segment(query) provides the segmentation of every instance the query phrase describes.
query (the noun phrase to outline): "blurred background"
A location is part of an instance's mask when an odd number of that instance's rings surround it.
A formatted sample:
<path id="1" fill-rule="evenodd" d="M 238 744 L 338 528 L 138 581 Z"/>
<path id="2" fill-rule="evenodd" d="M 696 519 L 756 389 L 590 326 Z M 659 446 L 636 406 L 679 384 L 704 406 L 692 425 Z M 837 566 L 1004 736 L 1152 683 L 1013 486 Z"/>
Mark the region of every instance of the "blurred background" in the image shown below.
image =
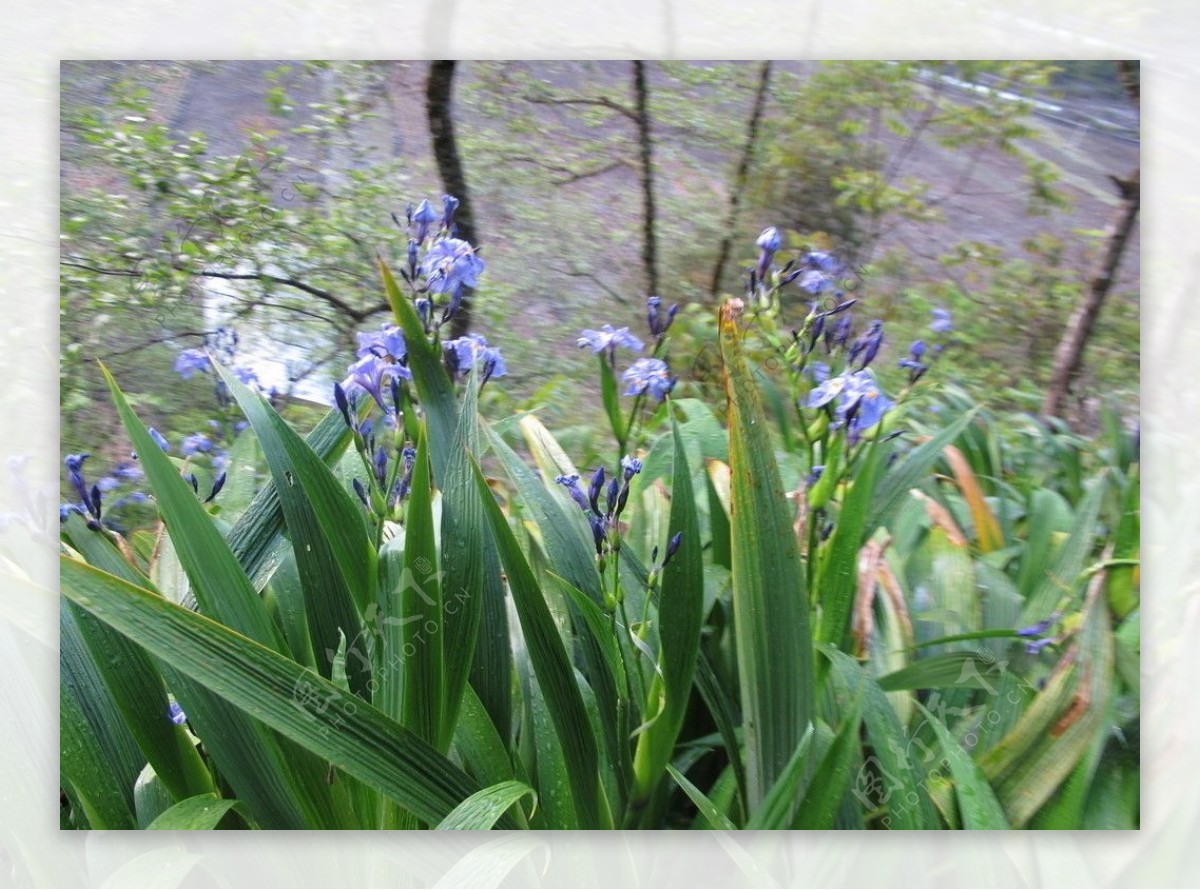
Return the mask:
<path id="1" fill-rule="evenodd" d="M 1095 432 L 1106 403 L 1135 418 L 1139 400 L 1138 71 L 1136 63 L 1088 62 L 65 62 L 61 72 L 61 344 L 62 452 L 96 452 L 113 463 L 129 453 L 95 362 L 104 361 L 147 421 L 175 439 L 201 433 L 214 411 L 211 378 L 174 372 L 179 352 L 211 343 L 219 327 L 238 331 L 237 360 L 285 405 L 328 404 L 331 385 L 353 357 L 355 333 L 388 321 L 375 259 L 404 264 L 406 206 L 450 192 L 463 200 L 460 235 L 477 245 L 488 266 L 460 325 L 502 347 L 510 374 L 487 392 L 492 416 L 535 407 L 567 446 L 583 454 L 602 417 L 591 354 L 575 347 L 579 330 L 609 323 L 645 335 L 645 299 L 653 293 L 682 307 L 671 361 L 682 387 L 703 390 L 716 382 L 705 352 L 719 300 L 743 292 L 760 230 L 777 225 L 791 249 L 832 249 L 848 263 L 860 323 L 881 318 L 890 333 L 879 367 L 886 386 L 909 342 L 926 332 L 934 308 L 952 312 L 956 329 L 937 373 L 994 409 L 1061 416 L 1079 433 Z M 797 288 L 784 319 L 797 323 L 808 313 L 807 295 Z"/>

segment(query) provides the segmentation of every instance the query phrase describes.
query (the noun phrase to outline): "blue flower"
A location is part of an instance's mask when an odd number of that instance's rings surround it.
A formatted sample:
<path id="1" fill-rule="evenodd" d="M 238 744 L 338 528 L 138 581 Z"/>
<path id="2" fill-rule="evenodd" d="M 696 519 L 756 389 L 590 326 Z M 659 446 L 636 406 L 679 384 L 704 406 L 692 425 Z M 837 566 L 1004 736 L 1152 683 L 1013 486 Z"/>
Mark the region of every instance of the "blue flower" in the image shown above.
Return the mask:
<path id="1" fill-rule="evenodd" d="M 624 480 L 627 482 L 631 480 L 633 476 L 638 474 L 642 471 L 643 463 L 640 459 L 630 456 L 626 456 L 621 459 L 621 464 Z"/>
<path id="2" fill-rule="evenodd" d="M 413 237 L 419 243 L 423 243 L 428 236 L 430 227 L 439 219 L 436 211 L 427 199 L 423 199 L 411 215 L 410 220 L 412 224 L 416 226 L 416 232 Z"/>
<path id="3" fill-rule="evenodd" d="M 943 308 L 935 308 L 930 311 L 934 318 L 929 328 L 936 333 L 943 334 L 951 332 L 953 328 L 951 312 Z"/>
<path id="4" fill-rule="evenodd" d="M 868 328 L 851 346 L 848 355 L 848 362 L 852 364 L 861 355 L 859 370 L 865 369 L 876 356 L 882 344 L 883 338 L 883 323 L 877 320 L 873 320 Z"/>
<path id="5" fill-rule="evenodd" d="M 182 725 L 187 721 L 187 717 L 181 706 L 177 702 L 171 701 L 168 710 L 168 718 L 173 724 Z"/>
<path id="6" fill-rule="evenodd" d="M 438 242 L 430 248 L 421 264 L 421 270 L 425 276 L 428 290 L 433 293 L 445 293 L 456 294 L 462 287 L 473 288 L 477 286 L 479 276 L 486 268 L 483 260 L 478 257 L 473 247 L 466 241 L 450 238 Z"/>
<path id="7" fill-rule="evenodd" d="M 99 489 L 102 493 L 107 493 L 113 491 L 121 485 L 120 480 L 110 474 L 99 479 L 96 484 Z"/>
<path id="8" fill-rule="evenodd" d="M 184 456 L 190 456 L 199 453 L 209 453 L 213 448 L 212 442 L 207 435 L 201 433 L 197 433 L 184 438 L 181 444 L 181 454 Z"/>
<path id="9" fill-rule="evenodd" d="M 808 395 L 806 406 L 812 408 L 822 407 L 837 399 L 836 424 L 847 426 L 851 440 L 856 441 L 863 431 L 876 425 L 894 404 L 878 387 L 870 373 L 862 370 L 830 378 L 813 389 Z"/>
<path id="10" fill-rule="evenodd" d="M 353 387 L 364 391 L 371 395 L 384 411 L 388 411 L 383 392 L 384 380 L 391 374 L 411 380 L 411 373 L 406 367 L 388 362 L 376 355 L 365 355 L 349 367 L 347 377 L 341 384 L 343 389 L 348 391 Z"/>
<path id="11" fill-rule="evenodd" d="M 657 296 L 652 296 L 647 300 L 648 320 L 648 325 L 651 333 L 656 339 L 661 340 L 670 327 L 678 311 L 678 304 L 671 304 L 664 317 L 660 310 L 662 302 L 661 298 Z"/>
<path id="12" fill-rule="evenodd" d="M 455 214 L 460 205 L 459 199 L 450 195 L 443 195 L 442 199 L 444 211 L 443 214 L 442 224 L 447 232 L 453 233 L 454 229 L 454 220 Z"/>
<path id="13" fill-rule="evenodd" d="M 760 249 L 759 259 L 755 272 L 759 281 L 763 281 L 769 271 L 775 254 L 782 245 L 782 239 L 778 230 L 774 227 L 765 228 L 756 240 L 756 244 Z"/>
<path id="14" fill-rule="evenodd" d="M 782 244 L 782 239 L 777 227 L 766 227 L 760 234 L 756 240 L 756 246 L 763 250 L 773 254 L 781 248 Z"/>
<path id="15" fill-rule="evenodd" d="M 249 387 L 256 388 L 261 386 L 259 379 L 255 371 L 251 369 L 243 367 L 237 367 L 233 369 L 233 373 L 242 384 Z"/>
<path id="16" fill-rule="evenodd" d="M 206 372 L 211 368 L 211 363 L 207 354 L 202 349 L 184 349 L 177 358 L 173 369 L 185 379 L 189 379 L 197 372 Z"/>
<path id="17" fill-rule="evenodd" d="M 612 325 L 606 324 L 599 330 L 583 329 L 577 341 L 577 345 L 581 348 L 590 346 L 595 354 L 607 350 L 615 351 L 618 346 L 637 352 L 644 348 L 643 342 L 635 336 L 630 333 L 628 327 L 614 329 Z"/>
<path id="18" fill-rule="evenodd" d="M 405 339 L 401 329 L 395 324 L 384 324 L 379 331 L 357 333 L 358 348 L 356 355 L 360 358 L 372 354 L 381 357 L 389 357 L 394 361 L 400 361 L 406 357 L 407 352 Z"/>
<path id="19" fill-rule="evenodd" d="M 159 446 L 162 451 L 169 452 L 171 447 L 166 438 L 153 427 L 148 428 L 148 432 L 153 441 Z"/>
<path id="20" fill-rule="evenodd" d="M 463 337 L 445 342 L 443 346 L 446 362 L 452 376 L 466 378 L 477 363 L 480 367 L 483 383 L 494 377 L 506 376 L 507 371 L 505 362 L 498 348 L 488 346 L 486 339 L 482 335 L 468 334 Z"/>
<path id="21" fill-rule="evenodd" d="M 641 358 L 636 361 L 622 374 L 622 382 L 629 385 L 624 395 L 636 396 L 648 393 L 659 401 L 663 401 L 675 386 L 676 378 L 672 376 L 666 363 L 662 360 L 650 358 Z"/>
<path id="22" fill-rule="evenodd" d="M 861 433 L 879 423 L 885 414 L 895 404 L 878 387 L 871 375 L 863 370 L 849 376 L 847 385 L 838 406 L 837 422 L 847 426 L 849 440 L 853 443 L 857 441 Z"/>
<path id="23" fill-rule="evenodd" d="M 1046 618 L 1032 625 L 1017 630 L 1015 635 L 1023 637 L 1040 637 L 1059 620 L 1060 612 L 1055 612 Z"/>
<path id="24" fill-rule="evenodd" d="M 583 491 L 579 481 L 580 479 L 579 474 L 561 474 L 554 479 L 556 483 L 565 487 L 575 502 L 582 510 L 587 511 L 589 507 L 588 497 Z"/>
<path id="25" fill-rule="evenodd" d="M 828 377 L 828 369 L 826 365 L 825 369 L 826 377 L 812 390 L 808 394 L 806 406 L 810 408 L 820 408 L 831 402 L 843 393 L 848 381 L 847 375 L 840 375 L 836 377 Z"/>
<path id="26" fill-rule="evenodd" d="M 805 369 L 808 374 L 815 384 L 821 384 L 828 380 L 831 372 L 828 364 L 820 361 L 815 361 L 808 364 Z"/>

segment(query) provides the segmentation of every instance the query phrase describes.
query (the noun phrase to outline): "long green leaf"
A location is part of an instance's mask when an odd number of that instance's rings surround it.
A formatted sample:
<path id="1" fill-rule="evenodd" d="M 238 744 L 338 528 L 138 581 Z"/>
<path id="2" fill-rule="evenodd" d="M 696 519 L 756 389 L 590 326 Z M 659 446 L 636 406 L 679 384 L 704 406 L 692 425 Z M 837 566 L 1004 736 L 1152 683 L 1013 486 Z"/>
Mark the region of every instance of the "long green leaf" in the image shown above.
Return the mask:
<path id="1" fill-rule="evenodd" d="M 998 677 L 989 682 L 986 675 L 996 671 L 999 666 L 994 658 L 989 658 L 974 652 L 960 651 L 941 654 L 918 660 L 895 672 L 879 678 L 878 685 L 885 692 L 910 689 L 932 689 L 957 687 L 983 689 L 994 692 L 993 683 L 998 682 Z"/>
<path id="2" fill-rule="evenodd" d="M 262 448 L 276 488 L 292 545 L 303 591 L 309 631 L 321 675 L 328 677 L 341 632 L 352 646 L 362 646 L 364 628 L 361 614 L 375 593 L 376 553 L 370 540 L 361 507 L 354 501 L 320 457 L 291 429 L 267 402 L 240 382 L 216 361 L 212 362 L 243 411 Z M 347 666 L 351 689 L 360 694 L 365 692 L 369 675 L 367 658 L 349 658 Z"/>
<path id="3" fill-rule="evenodd" d="M 108 370 L 101 366 L 119 415 L 132 441 L 180 560 L 202 612 L 217 621 L 278 652 L 287 652 L 286 644 L 243 569 L 191 488 L 168 457 L 154 441 L 133 411 Z"/>
<path id="4" fill-rule="evenodd" d="M 239 517 L 228 536 L 228 544 L 257 590 L 266 585 L 278 564 L 280 551 L 289 546 L 283 538 L 284 520 L 278 491 L 273 482 L 268 481 L 258 492 L 251 504 Z M 337 463 L 352 438 L 339 411 L 334 410 L 326 414 L 304 440 L 310 449 L 328 464 Z"/>
<path id="5" fill-rule="evenodd" d="M 531 796 L 536 804 L 537 795 L 533 789 L 523 782 L 511 780 L 487 787 L 473 794 L 461 803 L 437 825 L 437 830 L 487 830 L 492 828 L 496 822 L 509 808 L 523 797 Z"/>
<path id="6" fill-rule="evenodd" d="M 1004 830 L 1010 827 L 1005 817 L 1005 813 L 983 773 L 971 757 L 958 743 L 939 719 L 923 706 L 917 703 L 938 737 L 953 778 L 959 811 L 964 829 L 971 830 Z"/>
<path id="7" fill-rule="evenodd" d="M 767 794 L 761 807 L 751 817 L 746 826 L 746 830 L 771 830 L 789 828 L 798 802 L 803 798 L 808 785 L 812 778 L 814 764 L 810 760 L 809 751 L 814 735 L 814 729 L 811 725 L 806 731 L 786 768 Z"/>
<path id="8" fill-rule="evenodd" d="M 895 830 L 910 830 L 936 827 L 936 816 L 926 790 L 924 779 L 916 764 L 906 753 L 911 741 L 895 711 L 879 684 L 866 673 L 863 666 L 848 654 L 824 645 L 821 651 L 832 664 L 831 681 L 838 685 L 843 696 L 851 696 L 858 683 L 865 683 L 862 706 L 862 719 L 873 755 L 865 760 L 850 790 L 867 810 L 886 809 L 888 814 L 881 819 L 883 827 Z"/>
<path id="9" fill-rule="evenodd" d="M 60 610 L 60 783 L 84 822 L 78 827 L 126 829 L 135 827 L 133 785 L 140 768 L 141 754 L 79 636 L 72 613 L 64 603 Z"/>
<path id="10" fill-rule="evenodd" d="M 380 259 L 379 265 L 387 297 L 395 318 L 404 333 L 408 362 L 427 423 L 426 435 L 432 450 L 432 464 L 435 481 L 440 485 L 444 479 L 458 418 L 457 402 L 453 382 L 448 375 L 439 349 L 431 343 L 422 322 L 410 300 L 402 293 L 388 266 Z"/>
<path id="11" fill-rule="evenodd" d="M 518 492 L 523 513 L 534 521 L 540 532 L 553 572 L 584 593 L 598 606 L 602 603 L 599 575 L 596 568 L 593 547 L 586 520 L 576 515 L 580 511 L 572 504 L 566 511 L 563 504 L 492 428 L 486 429 L 494 453 Z M 617 767 L 618 782 L 626 782 L 629 763 L 627 732 L 623 727 L 621 713 L 629 704 L 619 696 L 615 677 L 606 667 L 600 637 L 594 634 L 582 615 L 572 614 L 588 678 L 596 694 L 609 758 Z M 621 562 L 623 569 L 629 560 L 622 554 Z M 540 437 L 541 429 L 532 428 Z"/>
<path id="12" fill-rule="evenodd" d="M 167 691 L 157 668 L 141 649 L 128 640 L 71 603 L 63 603 L 73 617 L 71 632 L 63 635 L 60 644 L 64 649 L 77 642 L 82 643 L 109 693 L 123 723 L 158 776 L 177 799 L 213 790 L 212 779 L 184 728 L 165 719 L 169 706 Z M 133 583 L 146 582 L 122 557 L 107 536 L 87 529 L 81 517 L 72 516 L 63 530 L 92 565 L 99 564 Z"/>
<path id="13" fill-rule="evenodd" d="M 1063 599 L 1072 593 L 1078 577 L 1090 556 L 1097 532 L 1097 521 L 1108 486 L 1108 474 L 1094 480 L 1076 510 L 1074 527 L 1068 539 L 1061 545 L 1051 566 L 1027 598 L 1019 620 L 1022 625 L 1032 624 L 1049 616 Z"/>
<path id="14" fill-rule="evenodd" d="M 486 526 L 482 505 L 476 490 L 471 461 L 480 457 L 480 439 L 477 416 L 478 376 L 474 373 L 468 381 L 443 484 L 441 520 L 441 556 L 445 667 L 445 706 L 442 729 L 442 742 L 449 742 L 470 676 L 475 676 L 475 657 L 482 658 L 487 695 L 492 699 L 506 698 L 511 682 L 511 654 L 499 567 Z M 487 623 L 481 639 L 479 629 L 486 615 Z"/>
<path id="15" fill-rule="evenodd" d="M 657 718 L 639 737 L 634 759 L 634 770 L 638 791 L 630 806 L 645 801 L 660 780 L 665 766 L 669 762 L 689 701 L 700 642 L 704 586 L 699 525 L 691 476 L 678 423 L 672 418 L 672 433 L 675 446 L 669 533 L 683 535 L 680 548 L 663 569 L 661 595 L 658 612 L 660 646 L 658 671 L 652 681 L 645 712 L 651 714 L 661 710 Z"/>
<path id="16" fill-rule="evenodd" d="M 222 799 L 213 794 L 190 797 L 180 801 L 160 815 L 147 828 L 151 830 L 207 830 L 214 829 L 227 813 L 238 805 L 238 801 L 234 799 Z"/>
<path id="17" fill-rule="evenodd" d="M 222 700 L 197 687 L 188 670 L 180 670 L 167 660 L 161 672 L 205 740 L 207 750 L 258 823 L 273 827 L 336 827 L 329 788 L 324 782 L 317 761 Z M 289 652 L 288 646 L 245 572 L 195 494 L 132 411 L 107 369 L 103 369 L 119 414 L 136 449 L 180 561 L 202 613 L 279 654 Z"/>
<path id="18" fill-rule="evenodd" d="M 894 512 L 902 503 L 909 490 L 918 485 L 938 460 L 943 449 L 957 438 L 970 424 L 978 414 L 978 408 L 973 408 L 963 413 L 935 436 L 912 450 L 908 455 L 881 478 L 875 490 L 865 525 L 865 534 L 869 535 L 878 527 L 889 522 Z"/>
<path id="19" fill-rule="evenodd" d="M 882 443 L 877 439 L 869 445 L 865 461 L 850 485 L 838 513 L 835 529 L 821 564 L 821 573 L 815 586 L 822 613 L 817 636 L 823 642 L 844 646 L 849 630 L 849 621 L 858 583 L 858 555 L 863 546 L 868 529 L 868 511 L 882 459 Z"/>
<path id="20" fill-rule="evenodd" d="M 730 303 L 721 311 L 720 338 L 729 415 L 731 483 L 732 594 L 747 764 L 748 809 L 755 811 L 787 765 L 812 717 L 813 658 L 803 569 L 759 393 L 743 356 L 737 318 Z"/>
<path id="21" fill-rule="evenodd" d="M 443 731 L 442 716 L 445 705 L 442 605 L 442 596 L 433 518 L 429 443 L 423 434 L 418 443 L 405 526 L 404 569 L 399 591 L 403 665 L 401 671 L 401 723 L 432 746 L 440 749 L 449 743 L 449 734 Z"/>
<path id="22" fill-rule="evenodd" d="M 717 830 L 737 830 L 737 826 L 723 813 L 716 806 L 712 801 L 689 780 L 673 766 L 667 765 L 666 770 L 697 807 L 700 812 L 713 828 Z"/>
<path id="23" fill-rule="evenodd" d="M 459 768 L 372 706 L 282 656 L 195 613 L 185 610 L 116 578 L 66 558 L 61 567 L 66 596 L 156 656 L 184 668 L 197 683 L 265 723 L 344 772 L 378 789 L 425 821 L 436 824 L 478 788 Z"/>
<path id="24" fill-rule="evenodd" d="M 476 480 L 493 536 L 503 564 L 531 662 L 550 711 L 557 734 L 561 742 L 576 809 L 582 828 L 611 827 L 611 817 L 602 799 L 597 768 L 597 750 L 580 691 L 574 680 L 574 672 L 545 599 L 508 523 L 481 474 L 476 469 Z"/>

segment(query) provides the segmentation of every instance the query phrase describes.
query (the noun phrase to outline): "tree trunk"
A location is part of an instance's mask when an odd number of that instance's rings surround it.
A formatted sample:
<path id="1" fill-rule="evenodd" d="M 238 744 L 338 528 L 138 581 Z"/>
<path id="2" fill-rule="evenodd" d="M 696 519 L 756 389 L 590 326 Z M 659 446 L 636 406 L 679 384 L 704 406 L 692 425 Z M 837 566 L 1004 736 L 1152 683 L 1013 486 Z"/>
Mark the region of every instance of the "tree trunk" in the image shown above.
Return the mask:
<path id="1" fill-rule="evenodd" d="M 656 229 L 656 211 L 654 193 L 651 134 L 648 107 L 648 94 L 644 61 L 634 61 L 634 85 L 636 109 L 636 119 L 640 152 L 640 168 L 644 207 L 643 220 L 643 258 L 647 287 L 647 296 L 657 295 L 659 290 L 657 260 Z"/>
<path id="2" fill-rule="evenodd" d="M 759 80 L 747 128 L 746 142 L 735 174 L 723 236 L 719 248 L 718 256 L 711 281 L 710 292 L 715 300 L 719 295 L 721 283 L 732 248 L 734 233 L 744 191 L 748 181 L 750 168 L 757 145 L 761 122 L 769 90 L 772 67 L 771 61 L 764 61 L 761 66 Z"/>
<path id="3" fill-rule="evenodd" d="M 458 198 L 460 204 L 456 213 L 457 236 L 479 248 L 473 216 L 473 210 L 455 136 L 451 106 L 456 61 L 433 60 L 430 64 L 426 90 L 426 107 L 434 155 L 445 192 Z M 455 338 L 463 336 L 470 329 L 472 308 L 472 289 L 466 289 L 461 307 L 450 323 L 450 337 Z"/>
<path id="4" fill-rule="evenodd" d="M 1050 384 L 1042 408 L 1042 414 L 1050 416 L 1060 416 L 1072 384 L 1082 365 L 1083 354 L 1101 308 L 1111 288 L 1120 260 L 1133 229 L 1140 206 L 1140 167 L 1124 180 L 1114 178 L 1123 195 L 1122 203 L 1108 239 L 1099 272 L 1091 281 L 1086 294 L 1071 316 L 1055 354 Z"/>
<path id="5" fill-rule="evenodd" d="M 1122 201 L 1110 231 L 1098 273 L 1091 281 L 1086 294 L 1071 316 L 1055 354 L 1049 387 L 1042 407 L 1042 414 L 1049 416 L 1061 416 L 1070 389 L 1082 366 L 1083 354 L 1102 306 L 1112 286 L 1122 256 L 1132 232 L 1140 207 L 1140 166 L 1126 179 L 1110 177 L 1117 187 Z M 1138 63 L 1129 61 L 1117 61 L 1117 77 L 1135 106 L 1140 107 L 1140 73 Z"/>

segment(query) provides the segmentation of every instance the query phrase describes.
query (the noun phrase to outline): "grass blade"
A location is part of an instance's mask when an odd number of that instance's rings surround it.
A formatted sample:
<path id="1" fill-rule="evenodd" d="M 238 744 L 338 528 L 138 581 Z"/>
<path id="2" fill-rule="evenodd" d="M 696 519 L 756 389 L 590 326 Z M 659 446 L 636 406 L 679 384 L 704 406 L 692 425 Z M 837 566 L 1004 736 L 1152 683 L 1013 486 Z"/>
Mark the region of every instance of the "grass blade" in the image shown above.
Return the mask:
<path id="1" fill-rule="evenodd" d="M 210 830 L 215 828 L 228 812 L 238 806 L 239 802 L 234 799 L 220 799 L 214 793 L 190 797 L 180 801 L 157 817 L 146 827 L 150 830 Z"/>
<path id="2" fill-rule="evenodd" d="M 278 491 L 269 480 L 258 492 L 251 504 L 239 517 L 228 536 L 228 544 L 256 588 L 261 589 L 266 585 L 278 564 L 279 551 L 288 545 L 283 538 L 284 520 Z M 351 435 L 338 411 L 334 410 L 325 415 L 305 439 L 306 445 L 328 465 L 336 464 L 351 440 Z"/>
<path id="3" fill-rule="evenodd" d="M 328 679 L 341 632 L 355 646 L 365 631 L 361 616 L 375 593 L 377 554 L 369 538 L 363 512 L 327 466 L 261 397 L 252 391 L 214 360 L 214 367 L 242 409 L 261 446 L 277 490 L 302 587 L 309 632 L 320 673 Z M 347 667 L 351 689 L 360 695 L 366 691 L 369 672 L 367 658 L 350 658 Z"/>
<path id="4" fill-rule="evenodd" d="M 440 349 L 430 342 L 422 322 L 410 300 L 402 293 L 388 266 L 380 259 L 379 266 L 387 297 L 397 323 L 404 333 L 408 362 L 426 420 L 426 435 L 432 449 L 431 455 L 434 477 L 439 484 L 443 481 L 458 419 L 457 402 L 453 383 L 446 371 Z"/>
<path id="5" fill-rule="evenodd" d="M 784 771 L 812 717 L 813 658 L 803 569 L 759 394 L 741 350 L 741 337 L 732 303 L 721 310 L 720 339 L 729 415 L 731 494 L 732 593 L 746 751 L 748 804 L 751 814 L 762 804 L 767 792 Z"/>
<path id="6" fill-rule="evenodd" d="M 287 652 L 287 646 L 243 569 L 199 501 L 195 493 L 133 412 L 108 370 L 101 366 L 120 416 L 133 443 L 192 590 L 203 613 L 277 652 Z"/>
<path id="7" fill-rule="evenodd" d="M 476 481 L 493 537 L 503 565 L 535 675 L 543 693 L 562 748 L 580 827 L 587 828 L 611 827 L 611 817 L 602 799 L 597 764 L 598 753 L 581 694 L 574 678 L 574 672 L 552 616 L 534 575 L 508 523 L 481 474 L 476 469 Z"/>
<path id="8" fill-rule="evenodd" d="M 737 830 L 737 826 L 707 797 L 689 780 L 672 765 L 668 765 L 666 769 L 669 774 L 689 797 L 712 827 L 717 830 Z"/>
<path id="9" fill-rule="evenodd" d="M 699 652 L 704 590 L 700 533 L 691 474 L 678 424 L 673 418 L 674 460 L 669 533 L 684 535 L 679 550 L 663 570 L 658 615 L 660 641 L 659 668 L 652 681 L 645 711 L 647 715 L 658 712 L 658 699 L 662 699 L 660 716 L 639 736 L 634 759 L 636 791 L 628 806 L 635 808 L 644 804 L 658 783 L 673 751 L 690 697 L 696 661 Z"/>
<path id="10" fill-rule="evenodd" d="M 963 828 L 967 830 L 1004 830 L 1009 828 L 1004 811 L 982 771 L 967 752 L 956 741 L 942 722 L 928 710 L 918 703 L 920 709 L 937 735 L 945 757 L 949 762 Z"/>
<path id="11" fill-rule="evenodd" d="M 506 811 L 523 797 L 531 796 L 536 806 L 537 794 L 531 787 L 521 781 L 511 780 L 493 785 L 476 792 L 461 803 L 436 826 L 438 830 L 489 830 Z"/>
<path id="12" fill-rule="evenodd" d="M 422 432 L 418 445 L 406 515 L 403 574 L 400 581 L 398 613 L 385 612 L 400 617 L 402 666 L 401 671 L 400 723 L 438 750 L 449 743 L 449 734 L 441 727 L 445 702 L 442 609 L 442 594 L 434 534 L 429 443 Z"/>
<path id="13" fill-rule="evenodd" d="M 372 706 L 282 656 L 198 614 L 185 610 L 116 578 L 66 558 L 61 566 L 66 596 L 162 660 L 184 666 L 194 681 L 291 739 L 344 772 L 372 786 L 428 822 L 436 824 L 478 788 L 459 768 Z"/>
<path id="14" fill-rule="evenodd" d="M 900 507 L 908 491 L 919 484 L 940 457 L 943 449 L 967 429 L 978 413 L 978 407 L 964 412 L 932 438 L 912 450 L 909 455 L 892 468 L 883 476 L 875 490 L 865 526 L 865 534 L 869 535 L 878 527 L 889 522 L 895 510 Z"/>

